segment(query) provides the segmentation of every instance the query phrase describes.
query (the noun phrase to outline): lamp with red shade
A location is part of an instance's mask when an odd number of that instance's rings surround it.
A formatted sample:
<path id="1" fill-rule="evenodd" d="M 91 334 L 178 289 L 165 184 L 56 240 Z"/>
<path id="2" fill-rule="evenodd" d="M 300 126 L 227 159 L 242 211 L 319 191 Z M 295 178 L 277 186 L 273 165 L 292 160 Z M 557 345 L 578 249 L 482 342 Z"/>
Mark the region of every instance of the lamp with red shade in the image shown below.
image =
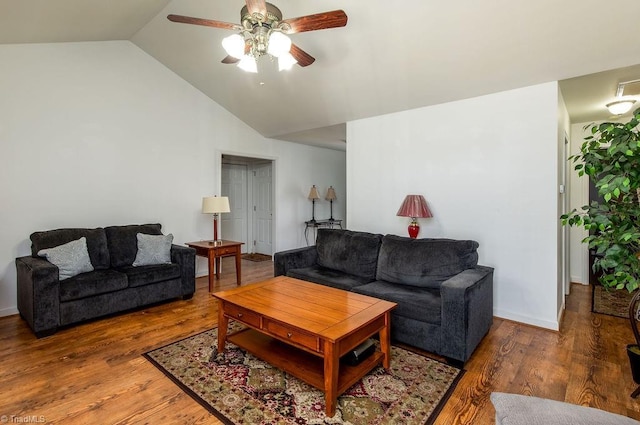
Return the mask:
<path id="1" fill-rule="evenodd" d="M 428 218 L 433 216 L 427 205 L 425 198 L 421 195 L 407 195 L 397 213 L 397 216 L 407 217 L 411 217 L 411 222 L 408 227 L 409 238 L 417 238 L 420 228 L 416 218 Z"/>

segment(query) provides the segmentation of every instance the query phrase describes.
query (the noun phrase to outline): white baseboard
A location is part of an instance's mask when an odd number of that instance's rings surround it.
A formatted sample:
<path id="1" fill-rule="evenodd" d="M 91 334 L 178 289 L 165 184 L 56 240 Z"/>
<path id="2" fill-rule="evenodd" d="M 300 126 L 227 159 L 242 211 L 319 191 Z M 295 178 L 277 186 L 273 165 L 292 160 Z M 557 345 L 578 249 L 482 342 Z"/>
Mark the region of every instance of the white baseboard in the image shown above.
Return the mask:
<path id="1" fill-rule="evenodd" d="M 541 320 L 534 318 L 513 313 L 494 309 L 494 316 L 508 320 L 517 322 L 529 325 L 547 329 L 555 331 L 559 331 L 559 321 L 549 321 Z"/>
<path id="2" fill-rule="evenodd" d="M 0 309 L 0 317 L 2 317 L 19 314 L 17 307 L 13 306 L 15 307 L 3 308 L 5 309 Z"/>

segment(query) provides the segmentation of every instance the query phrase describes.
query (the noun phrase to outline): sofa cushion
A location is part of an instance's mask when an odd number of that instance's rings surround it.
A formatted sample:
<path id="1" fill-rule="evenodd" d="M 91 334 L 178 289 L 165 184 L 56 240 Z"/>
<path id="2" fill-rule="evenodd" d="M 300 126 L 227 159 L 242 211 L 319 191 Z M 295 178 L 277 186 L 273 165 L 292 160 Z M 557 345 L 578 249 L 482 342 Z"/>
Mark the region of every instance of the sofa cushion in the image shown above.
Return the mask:
<path id="1" fill-rule="evenodd" d="M 495 408 L 497 425 L 571 425 L 575 424 L 586 425 L 640 425 L 640 422 L 634 420 L 627 417 L 584 406 L 576 405 L 558 401 L 522 395 L 493 392 L 490 397 Z"/>
<path id="2" fill-rule="evenodd" d="M 161 224 L 145 224 L 143 225 L 111 226 L 104 229 L 106 234 L 111 261 L 111 267 L 118 268 L 132 265 L 135 259 L 137 252 L 137 239 L 136 235 L 139 233 L 157 235 L 161 234 Z"/>
<path id="3" fill-rule="evenodd" d="M 323 267 L 340 271 L 363 278 L 372 282 L 375 278 L 378 255 L 382 238 L 382 235 L 369 233 L 337 229 L 319 229 L 317 234 L 316 245 L 318 256 L 317 263 Z"/>
<path id="4" fill-rule="evenodd" d="M 136 234 L 137 242 L 137 252 L 132 266 L 141 266 L 159 264 L 171 264 L 171 247 L 173 240 L 173 235 L 149 235 L 141 233 Z"/>
<path id="5" fill-rule="evenodd" d="M 60 285 L 60 301 L 64 302 L 116 291 L 124 289 L 128 287 L 126 275 L 114 270 L 97 270 L 89 273 L 83 273 L 61 282 Z"/>
<path id="6" fill-rule="evenodd" d="M 81 238 L 86 237 L 87 250 L 93 267 L 97 270 L 110 268 L 110 259 L 106 236 L 104 229 L 100 228 L 91 229 L 79 228 L 67 228 L 53 230 L 36 232 L 32 233 L 30 237 L 32 244 L 31 248 L 33 257 L 37 257 L 40 250 L 56 247 Z"/>
<path id="7" fill-rule="evenodd" d="M 383 281 L 375 281 L 371 283 L 353 288 L 353 292 L 378 298 L 397 303 L 397 307 L 392 312 L 393 314 L 405 317 L 419 321 L 436 325 L 440 325 L 441 321 L 441 299 L 439 290 L 391 283 Z"/>
<path id="8" fill-rule="evenodd" d="M 94 270 L 89 257 L 86 242 L 86 237 L 81 238 L 56 247 L 40 250 L 38 253 L 39 256 L 44 257 L 58 268 L 58 276 L 59 280 L 64 280 L 85 272 L 89 272 Z"/>
<path id="9" fill-rule="evenodd" d="M 287 272 L 287 276 L 299 279 L 321 284 L 348 291 L 357 286 L 359 286 L 371 281 L 369 279 L 316 265 L 311 267 L 292 269 Z"/>
<path id="10" fill-rule="evenodd" d="M 155 265 L 135 266 L 129 266 L 117 269 L 128 277 L 128 287 L 137 287 L 168 280 L 178 278 L 181 276 L 179 264 L 153 264 Z"/>
<path id="11" fill-rule="evenodd" d="M 378 259 L 376 279 L 390 282 L 429 288 L 439 288 L 442 282 L 459 273 L 476 265 L 478 260 L 477 249 L 479 245 L 476 241 L 468 240 L 436 239 L 414 239 L 392 235 L 384 235 Z"/>

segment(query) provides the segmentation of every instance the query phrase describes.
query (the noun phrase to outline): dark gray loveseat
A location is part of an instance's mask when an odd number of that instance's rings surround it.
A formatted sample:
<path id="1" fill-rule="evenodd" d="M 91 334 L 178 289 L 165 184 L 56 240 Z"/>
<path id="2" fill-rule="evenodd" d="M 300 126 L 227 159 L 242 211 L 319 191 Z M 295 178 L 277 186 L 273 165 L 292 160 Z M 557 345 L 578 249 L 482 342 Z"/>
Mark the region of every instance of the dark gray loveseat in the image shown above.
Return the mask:
<path id="1" fill-rule="evenodd" d="M 493 315 L 493 268 L 477 265 L 477 242 L 468 240 L 434 239 L 413 239 L 392 235 L 383 235 L 335 229 L 319 229 L 316 245 L 277 253 L 274 256 L 274 276 L 285 275 L 395 302 L 399 305 L 392 311 L 391 332 L 392 339 L 462 362 L 467 360 L 491 326 Z"/>
<path id="2" fill-rule="evenodd" d="M 40 337 L 55 333 L 59 327 L 142 306 L 179 297 L 190 299 L 195 291 L 195 249 L 170 244 L 172 239 L 164 239 L 165 258 L 171 256 L 165 263 L 157 263 L 153 259 L 139 262 L 155 264 L 134 265 L 134 261 L 139 261 L 138 252 L 139 237 L 161 236 L 161 224 L 146 224 L 89 229 L 81 228 L 60 229 L 34 233 L 30 235 L 32 255 L 16 258 L 17 277 L 18 307 L 21 317 L 25 319 L 36 335 Z M 85 256 L 88 250 L 91 271 L 85 272 L 60 280 L 61 269 L 37 254 L 43 250 L 86 240 Z"/>

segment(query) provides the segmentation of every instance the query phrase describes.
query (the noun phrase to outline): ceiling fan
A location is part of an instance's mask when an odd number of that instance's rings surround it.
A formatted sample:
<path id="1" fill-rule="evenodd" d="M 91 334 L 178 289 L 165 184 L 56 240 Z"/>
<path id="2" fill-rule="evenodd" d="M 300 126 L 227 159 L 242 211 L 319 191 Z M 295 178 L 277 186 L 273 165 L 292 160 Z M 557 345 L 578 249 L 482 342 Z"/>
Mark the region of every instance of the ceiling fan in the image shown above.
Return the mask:
<path id="1" fill-rule="evenodd" d="M 171 14 L 166 17 L 173 22 L 206 26 L 237 31 L 238 32 L 223 39 L 222 44 L 228 54 L 221 62 L 226 64 L 237 63 L 241 69 L 251 72 L 257 72 L 257 59 L 266 54 L 278 58 L 280 70 L 289 69 L 296 63 L 303 67 L 311 65 L 316 59 L 291 42 L 287 34 L 291 34 L 345 26 L 348 18 L 343 10 L 338 10 L 282 20 L 282 13 L 276 6 L 263 0 L 245 0 L 246 4 L 241 10 L 241 24 Z"/>

